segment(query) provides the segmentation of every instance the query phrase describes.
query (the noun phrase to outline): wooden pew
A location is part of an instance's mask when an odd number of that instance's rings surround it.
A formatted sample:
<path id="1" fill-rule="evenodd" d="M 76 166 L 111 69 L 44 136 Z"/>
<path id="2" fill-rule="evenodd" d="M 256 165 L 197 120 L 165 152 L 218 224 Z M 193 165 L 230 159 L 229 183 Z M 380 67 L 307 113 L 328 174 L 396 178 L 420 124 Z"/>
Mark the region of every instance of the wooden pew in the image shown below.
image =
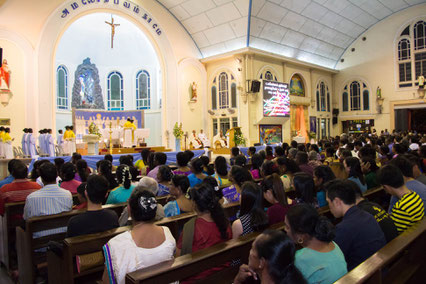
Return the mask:
<path id="1" fill-rule="evenodd" d="M 216 264 L 225 263 L 236 258 L 247 260 L 252 241 L 254 240 L 258 233 L 254 233 L 240 238 L 236 240 L 232 240 L 194 253 L 189 255 L 182 256 L 174 259 L 145 269 L 141 269 L 126 275 L 126 283 L 167 283 L 184 279 L 197 274 L 201 271 L 207 270 Z M 203 283 L 231 283 L 238 271 L 238 267 L 226 269 L 203 279 Z M 366 197 L 374 197 L 375 195 L 383 192 L 383 187 L 378 187 L 368 191 L 363 195 Z M 323 215 L 331 215 L 328 206 L 319 209 L 319 213 Z M 283 223 L 274 226 L 271 228 L 283 230 Z M 349 281 L 344 283 L 353 283 Z"/>
<path id="2" fill-rule="evenodd" d="M 15 202 L 13 203 L 5 203 L 4 214 L 1 218 L 0 216 L 2 232 L 0 235 L 1 240 L 0 247 L 0 260 L 5 266 L 8 270 L 12 267 L 12 257 L 10 249 L 9 251 L 9 246 L 15 243 L 16 237 L 16 227 L 20 226 L 24 224 L 23 218 L 18 218 L 15 216 L 22 216 L 25 202 Z"/>
<path id="3" fill-rule="evenodd" d="M 240 259 L 244 262 L 247 261 L 252 243 L 260 233 L 256 232 L 241 237 L 224 242 L 202 250 L 186 255 L 175 258 L 175 259 L 129 273 L 126 277 L 126 283 L 169 283 L 187 278 L 198 274 L 203 271 L 207 270 L 220 264 L 226 263 L 236 259 Z M 230 266 L 206 277 L 201 281 L 204 283 L 231 283 L 238 271 L 239 266 Z M 279 223 L 271 227 L 271 229 L 284 230 L 284 223 Z"/>
<path id="4" fill-rule="evenodd" d="M 61 242 L 66 237 L 66 232 L 54 234 L 38 238 L 33 238 L 33 233 L 39 232 L 41 231 L 66 227 L 70 218 L 86 211 L 87 210 L 74 210 L 67 212 L 63 212 L 59 214 L 35 217 L 30 219 L 25 222 L 25 230 L 21 227 L 16 227 L 16 233 L 19 277 L 19 281 L 21 284 L 34 283 L 37 265 L 46 263 L 46 252 L 35 252 L 35 250 L 47 247 L 48 241 L 56 241 Z M 126 205 L 126 203 L 120 203 L 122 204 L 104 205 L 103 208 L 109 209 L 115 211 L 119 217 L 122 211 Z"/>
<path id="5" fill-rule="evenodd" d="M 390 283 L 424 283 L 426 272 L 426 260 L 425 256 L 426 248 L 426 218 L 393 240 L 365 261 L 334 283 L 340 284 L 349 283 L 369 283 L 373 284 Z"/>
<path id="6" fill-rule="evenodd" d="M 80 273 L 77 272 L 75 261 L 75 256 L 101 251 L 103 245 L 109 241 L 110 239 L 119 234 L 131 229 L 131 226 L 127 226 L 111 230 L 106 232 L 64 239 L 63 255 L 59 256 L 52 252 L 48 251 L 48 272 L 49 283 L 75 283 L 75 281 L 92 281 L 100 279 L 103 270 L 103 266 L 95 267 Z M 164 218 L 156 222 L 157 225 L 165 226 L 169 228 L 173 236 L 177 240 L 179 237 L 180 231 L 184 224 L 197 215 L 193 212 L 189 213 L 186 213 L 176 216 Z M 225 215 L 229 217 L 234 216 L 239 209 L 239 203 L 224 204 Z"/>
<path id="7" fill-rule="evenodd" d="M 246 260 L 250 249 L 251 243 L 257 235 L 256 233 L 253 238 L 245 243 L 238 243 L 234 240 L 188 255 L 177 258 L 175 260 L 129 274 L 127 278 L 128 283 L 138 283 L 143 280 L 143 283 L 153 283 L 154 281 L 171 282 L 175 279 L 182 279 L 198 273 L 206 269 L 211 268 L 212 263 L 225 263 L 231 259 L 240 258 Z M 49 283 L 74 283 L 75 280 L 93 280 L 100 279 L 103 269 L 101 266 L 93 268 L 78 274 L 75 264 L 75 256 L 100 251 L 102 247 L 110 238 L 131 228 L 129 227 L 123 227 L 114 231 L 110 231 L 104 233 L 73 238 L 69 238 L 64 241 L 64 253 L 62 257 L 56 255 L 52 252 L 48 252 L 49 272 Z M 158 225 L 167 226 L 171 231 L 173 236 L 178 240 L 180 230 L 189 219 L 196 215 L 193 213 L 187 213 L 177 216 L 166 218 L 156 222 Z M 208 282 L 219 281 L 223 281 L 223 279 L 232 280 L 237 272 L 238 267 L 227 269 L 216 275 L 212 275 Z M 233 216 L 239 208 L 236 203 L 232 204 L 224 205 L 227 216 Z M 319 210 L 320 214 L 331 214 L 328 207 L 324 207 Z M 277 224 L 273 228 L 278 229 L 282 229 L 283 224 Z M 381 191 L 379 189 L 374 189 L 369 192 L 370 194 Z M 246 236 L 239 239 L 250 238 Z"/>
<path id="8" fill-rule="evenodd" d="M 16 218 L 17 215 L 22 216 L 24 211 L 25 201 L 20 202 L 6 203 L 4 210 L 4 216 L 0 217 L 2 232 L 0 235 L 0 260 L 5 266 L 8 270 L 15 267 L 11 267 L 12 262 L 11 256 L 11 252 L 9 249 L 9 245 L 14 244 L 16 237 L 16 226 L 24 226 L 24 221 L 20 218 Z M 77 194 L 73 194 L 73 204 L 79 204 Z"/>

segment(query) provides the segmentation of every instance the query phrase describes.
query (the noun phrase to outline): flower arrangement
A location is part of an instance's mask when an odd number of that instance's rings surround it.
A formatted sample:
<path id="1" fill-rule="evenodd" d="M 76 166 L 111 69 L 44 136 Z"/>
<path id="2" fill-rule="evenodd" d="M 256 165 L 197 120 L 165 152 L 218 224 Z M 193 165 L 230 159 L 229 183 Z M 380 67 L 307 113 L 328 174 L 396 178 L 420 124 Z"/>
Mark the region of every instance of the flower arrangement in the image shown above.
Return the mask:
<path id="1" fill-rule="evenodd" d="M 97 125 L 93 122 L 89 125 L 89 126 L 88 130 L 89 134 L 97 135 L 100 138 L 102 136 Z"/>
<path id="2" fill-rule="evenodd" d="M 315 139 L 316 137 L 316 133 L 312 131 L 307 133 L 309 134 L 308 135 L 309 139 Z"/>
<path id="3" fill-rule="evenodd" d="M 236 128 L 234 136 L 234 141 L 235 145 L 241 145 L 245 146 L 246 144 L 246 140 L 243 135 L 240 128 Z"/>
<path id="4" fill-rule="evenodd" d="M 173 130 L 173 134 L 175 138 L 180 139 L 183 137 L 184 133 L 183 129 L 182 128 L 182 124 L 181 122 L 179 126 L 177 122 L 176 122 L 174 127 Z"/>

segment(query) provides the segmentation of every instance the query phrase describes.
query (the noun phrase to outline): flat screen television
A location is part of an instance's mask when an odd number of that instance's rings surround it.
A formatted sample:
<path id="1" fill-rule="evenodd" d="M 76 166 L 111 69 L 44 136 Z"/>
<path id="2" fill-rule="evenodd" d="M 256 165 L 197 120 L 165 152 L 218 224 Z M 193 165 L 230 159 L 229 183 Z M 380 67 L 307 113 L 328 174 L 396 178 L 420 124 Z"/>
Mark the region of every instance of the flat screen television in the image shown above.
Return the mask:
<path id="1" fill-rule="evenodd" d="M 264 117 L 290 117 L 290 107 L 289 84 L 280 82 L 263 80 L 263 113 Z"/>

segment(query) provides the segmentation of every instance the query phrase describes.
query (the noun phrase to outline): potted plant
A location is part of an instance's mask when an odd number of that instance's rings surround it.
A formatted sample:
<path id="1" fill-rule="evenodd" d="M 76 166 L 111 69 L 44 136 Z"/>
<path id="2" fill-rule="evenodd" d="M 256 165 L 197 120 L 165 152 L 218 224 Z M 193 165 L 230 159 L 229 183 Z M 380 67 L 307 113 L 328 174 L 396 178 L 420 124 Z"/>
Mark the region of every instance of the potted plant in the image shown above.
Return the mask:
<path id="1" fill-rule="evenodd" d="M 180 151 L 181 149 L 181 140 L 184 134 L 184 132 L 182 128 L 182 124 L 181 122 L 179 126 L 177 122 L 176 122 L 174 127 L 173 130 L 173 134 L 175 138 L 175 141 L 176 151 Z"/>

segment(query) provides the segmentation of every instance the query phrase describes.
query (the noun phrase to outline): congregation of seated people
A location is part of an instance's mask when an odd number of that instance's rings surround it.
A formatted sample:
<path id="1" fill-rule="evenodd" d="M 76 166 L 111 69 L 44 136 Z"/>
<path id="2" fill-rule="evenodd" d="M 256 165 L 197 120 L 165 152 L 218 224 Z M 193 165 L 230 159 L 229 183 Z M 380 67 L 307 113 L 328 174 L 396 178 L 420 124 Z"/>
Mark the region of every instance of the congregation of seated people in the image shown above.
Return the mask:
<path id="1" fill-rule="evenodd" d="M 363 262 L 391 241 L 423 219 L 426 199 L 426 136 L 396 132 L 385 135 L 343 135 L 318 141 L 318 144 L 299 144 L 295 141 L 257 151 L 255 147 L 249 147 L 246 154 L 236 147 L 231 149 L 230 159 L 219 155 L 212 160 L 205 156 L 195 157 L 192 151 L 177 152 L 175 164 L 171 164 L 165 153 L 143 150 L 135 164 L 132 156 L 121 155 L 118 167 L 113 166 L 112 155 L 107 155 L 91 169 L 81 155 L 75 153 L 69 163 L 58 157 L 54 164 L 42 159 L 35 161 L 31 173 L 21 160 L 13 159 L 8 162 L 9 176 L 0 182 L 0 215 L 4 214 L 5 204 L 24 201 L 23 220 L 79 209 L 85 212 L 71 218 L 66 227 L 56 229 L 71 237 L 102 232 L 122 226 L 131 225 L 131 229 L 110 239 L 103 247 L 105 262 L 103 283 L 124 283 L 128 273 L 256 232 L 260 233 L 253 242 L 248 259 L 235 260 L 230 263 L 216 263 L 209 269 L 186 279 L 183 283 L 195 282 L 230 265 L 240 265 L 233 283 L 243 283 L 254 280 L 263 283 L 333 283 Z M 175 239 L 168 228 L 154 223 L 165 217 L 177 216 L 189 212 L 196 213 L 181 229 L 179 238 Z M 370 189 L 383 187 L 386 198 L 373 201 L 364 196 Z M 225 216 L 224 205 L 239 203 L 239 210 L 236 216 Z M 121 216 L 102 206 L 106 204 L 126 204 Z M 52 234 L 52 230 L 37 232 L 36 238 Z M 273 224 L 283 224 L 283 231 L 269 229 Z M 323 208 L 329 208 L 331 214 L 328 218 L 320 213 Z M 78 204 L 73 204 L 73 194 L 77 196 Z M 165 198 L 164 206 L 159 203 L 159 198 Z"/>

